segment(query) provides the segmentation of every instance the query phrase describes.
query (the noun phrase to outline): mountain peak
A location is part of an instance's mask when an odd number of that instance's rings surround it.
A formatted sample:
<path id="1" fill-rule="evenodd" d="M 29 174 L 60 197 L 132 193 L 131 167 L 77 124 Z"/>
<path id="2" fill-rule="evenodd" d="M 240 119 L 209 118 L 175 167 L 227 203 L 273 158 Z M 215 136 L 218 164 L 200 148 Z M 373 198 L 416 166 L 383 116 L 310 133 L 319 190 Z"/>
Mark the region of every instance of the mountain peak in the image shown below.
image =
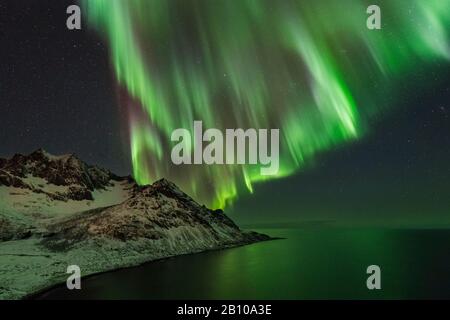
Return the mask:
<path id="1" fill-rule="evenodd" d="M 48 154 L 48 152 L 42 148 L 40 148 L 31 153 L 32 154 Z"/>
<path id="2" fill-rule="evenodd" d="M 163 188 L 178 189 L 178 188 L 174 183 L 170 181 L 165 178 L 161 178 L 163 179 L 158 180 L 152 184 L 153 187 L 158 188 Z"/>
<path id="3" fill-rule="evenodd" d="M 152 189 L 167 195 L 174 195 L 178 197 L 187 198 L 191 198 L 186 194 L 174 183 L 164 178 L 161 179 L 155 182 L 150 186 Z"/>
<path id="4" fill-rule="evenodd" d="M 39 192 L 44 193 L 51 197 L 60 199 L 83 200 L 91 200 L 93 197 L 92 192 L 96 190 L 104 190 L 108 187 L 112 187 L 115 181 L 124 181 L 128 178 L 123 178 L 115 175 L 108 170 L 86 164 L 74 154 L 54 155 L 41 148 L 27 155 L 17 154 L 10 159 L 0 160 L 0 185 L 17 187 L 30 190 L 34 192 Z M 45 182 L 37 183 L 39 179 L 45 180 Z"/>
<path id="5" fill-rule="evenodd" d="M 73 157 L 77 159 L 79 159 L 73 154 L 54 155 L 41 148 L 39 148 L 33 152 L 28 155 L 28 157 L 36 159 L 46 159 L 51 161 L 66 160 Z"/>

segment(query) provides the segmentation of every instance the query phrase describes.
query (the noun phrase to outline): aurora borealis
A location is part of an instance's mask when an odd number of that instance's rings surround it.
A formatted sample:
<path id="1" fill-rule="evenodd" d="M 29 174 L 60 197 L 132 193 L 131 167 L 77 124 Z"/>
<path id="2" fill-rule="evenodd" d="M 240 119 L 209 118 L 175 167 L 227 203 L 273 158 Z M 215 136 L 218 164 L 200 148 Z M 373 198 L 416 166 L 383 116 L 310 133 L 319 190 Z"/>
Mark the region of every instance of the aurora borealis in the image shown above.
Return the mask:
<path id="1" fill-rule="evenodd" d="M 88 196 L 76 185 L 53 185 L 53 175 L 72 174 L 65 164 L 56 171 L 48 163 L 21 165 L 12 171 L 0 170 L 0 239 L 3 256 L 0 294 L 21 295 L 35 286 L 33 279 L 61 279 L 62 286 L 40 296 L 49 298 L 164 299 L 426 299 L 450 297 L 449 249 L 450 229 L 450 0 L 1 0 L 0 5 L 0 125 L 0 165 L 42 148 L 64 162 L 71 153 L 90 167 L 104 169 L 125 180 L 125 190 L 115 182 L 92 193 L 93 200 L 64 202 L 66 188 L 73 198 Z M 144 185 L 164 176 L 202 205 L 212 209 L 211 220 L 226 214 L 242 231 L 254 231 L 282 239 L 243 247 L 184 256 L 86 278 L 79 292 L 68 292 L 63 282 L 67 264 L 80 264 L 83 277 L 87 274 L 83 262 L 104 268 L 118 259 L 106 259 L 112 254 L 133 260 L 146 249 L 161 253 L 160 229 L 170 228 L 174 253 L 179 245 L 191 247 L 200 242 L 206 229 L 202 226 L 196 231 L 187 219 L 186 227 L 177 227 L 181 215 L 198 216 L 183 206 L 172 207 L 176 194 L 167 192 L 154 202 L 153 196 L 142 198 L 131 176 Z M 195 124 L 201 121 L 203 131 L 217 127 L 224 135 L 224 164 L 227 157 L 226 129 L 279 130 L 279 176 L 262 176 L 262 166 L 233 164 L 217 165 L 195 164 L 198 144 L 192 143 L 191 164 L 174 165 L 171 153 L 179 141 L 170 141 L 175 129 L 186 128 L 197 142 Z M 77 232 L 85 218 L 110 234 L 109 222 L 120 221 L 122 226 L 111 242 L 106 234 L 84 247 L 70 238 L 89 239 L 87 232 Z M 382 269 L 382 291 L 374 292 L 366 289 L 367 266 L 375 264 Z M 381 30 L 367 30 L 368 6 L 376 4 L 381 8 Z M 81 6 L 81 30 L 67 29 L 68 6 Z M 96 206 L 123 200 L 129 190 L 131 199 L 111 216 Z M 48 172 L 48 180 L 31 176 L 36 169 Z M 90 209 L 71 216 L 65 209 Z M 190 230 L 199 234 L 192 242 L 185 233 Z M 94 248 L 107 243 L 105 254 Z M 69 242 L 59 237 L 59 230 L 69 236 Z M 138 235 L 129 241 L 123 236 L 130 233 Z M 210 146 L 206 138 L 200 150 Z M 53 238 L 57 246 L 47 246 Z"/>
<path id="2" fill-rule="evenodd" d="M 170 134 L 177 128 L 190 129 L 194 120 L 202 120 L 207 127 L 232 128 L 280 129 L 280 170 L 277 177 L 285 177 L 300 171 L 320 153 L 334 149 L 338 145 L 362 138 L 370 128 L 369 123 L 374 117 L 381 118 L 391 107 L 383 98 L 384 90 L 413 72 L 415 67 L 436 60 L 449 61 L 450 0 L 378 1 L 382 11 L 382 30 L 370 31 L 366 27 L 368 1 L 351 0 L 293 1 L 249 0 L 86 0 L 81 2 L 91 24 L 108 42 L 111 62 L 118 85 L 122 107 L 127 110 L 133 175 L 140 184 L 150 183 L 159 178 L 166 177 L 203 202 L 217 208 L 233 203 L 242 192 L 252 192 L 254 183 L 275 177 L 260 176 L 260 167 L 253 165 L 174 166 L 170 160 Z"/>

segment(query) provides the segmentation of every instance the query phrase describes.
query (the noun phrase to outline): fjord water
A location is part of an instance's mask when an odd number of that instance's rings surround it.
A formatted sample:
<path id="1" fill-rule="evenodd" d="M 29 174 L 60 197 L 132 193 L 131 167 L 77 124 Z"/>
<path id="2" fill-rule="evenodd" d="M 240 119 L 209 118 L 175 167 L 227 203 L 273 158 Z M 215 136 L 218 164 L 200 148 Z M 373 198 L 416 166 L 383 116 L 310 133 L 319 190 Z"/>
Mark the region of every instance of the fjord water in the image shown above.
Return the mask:
<path id="1" fill-rule="evenodd" d="M 277 237 L 286 238 L 231 249 L 184 256 L 148 263 L 138 267 L 114 271 L 82 279 L 82 290 L 69 291 L 62 285 L 41 295 L 39 299 L 392 299 L 406 298 L 411 299 L 450 298 L 450 229 L 405 229 L 321 227 L 292 229 L 272 229 L 256 230 Z M 366 270 L 369 265 L 378 265 L 381 269 L 381 290 L 368 290 L 366 286 L 367 275 Z"/>

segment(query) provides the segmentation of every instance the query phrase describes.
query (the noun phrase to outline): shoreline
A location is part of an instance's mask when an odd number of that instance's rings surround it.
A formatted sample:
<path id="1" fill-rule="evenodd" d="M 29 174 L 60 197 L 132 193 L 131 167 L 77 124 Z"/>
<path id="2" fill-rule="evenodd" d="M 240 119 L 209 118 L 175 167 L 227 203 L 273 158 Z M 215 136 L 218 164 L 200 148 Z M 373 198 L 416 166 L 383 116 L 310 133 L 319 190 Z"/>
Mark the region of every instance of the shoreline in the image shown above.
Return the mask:
<path id="1" fill-rule="evenodd" d="M 139 262 L 133 263 L 102 271 L 90 273 L 87 274 L 81 278 L 82 280 L 98 276 L 104 274 L 116 272 L 121 270 L 134 268 L 143 266 L 147 264 L 170 259 L 174 259 L 178 257 L 199 254 L 214 251 L 218 251 L 241 247 L 258 243 L 275 240 L 280 240 L 284 238 L 272 237 L 257 233 L 262 239 L 257 239 L 240 243 L 232 244 L 227 244 L 214 248 L 210 248 L 202 250 L 195 251 L 155 258 L 145 259 Z M 57 288 L 65 286 L 65 281 L 58 281 L 58 282 L 41 288 L 36 290 L 21 297 L 16 298 L 15 300 L 44 300 L 42 296 L 51 291 Z M 255 234 L 254 231 L 250 233 Z"/>

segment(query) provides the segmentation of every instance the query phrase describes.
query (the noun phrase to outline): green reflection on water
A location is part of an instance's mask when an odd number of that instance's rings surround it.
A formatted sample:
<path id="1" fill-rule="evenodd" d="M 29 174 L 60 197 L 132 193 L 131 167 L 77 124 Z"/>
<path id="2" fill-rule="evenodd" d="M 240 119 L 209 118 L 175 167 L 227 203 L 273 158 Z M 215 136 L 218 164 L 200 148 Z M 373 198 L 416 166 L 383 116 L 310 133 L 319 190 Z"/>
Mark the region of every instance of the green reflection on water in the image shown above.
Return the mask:
<path id="1" fill-rule="evenodd" d="M 450 298 L 450 261 L 449 250 L 450 230 L 415 230 L 355 228 L 308 227 L 300 229 L 274 229 L 257 231 L 286 239 L 264 242 L 237 248 L 179 257 L 89 278 L 83 282 L 83 291 L 69 292 L 62 287 L 47 293 L 46 298 L 159 299 L 353 299 Z M 382 290 L 369 291 L 366 287 L 367 267 L 373 264 L 380 265 L 382 273 Z"/>

